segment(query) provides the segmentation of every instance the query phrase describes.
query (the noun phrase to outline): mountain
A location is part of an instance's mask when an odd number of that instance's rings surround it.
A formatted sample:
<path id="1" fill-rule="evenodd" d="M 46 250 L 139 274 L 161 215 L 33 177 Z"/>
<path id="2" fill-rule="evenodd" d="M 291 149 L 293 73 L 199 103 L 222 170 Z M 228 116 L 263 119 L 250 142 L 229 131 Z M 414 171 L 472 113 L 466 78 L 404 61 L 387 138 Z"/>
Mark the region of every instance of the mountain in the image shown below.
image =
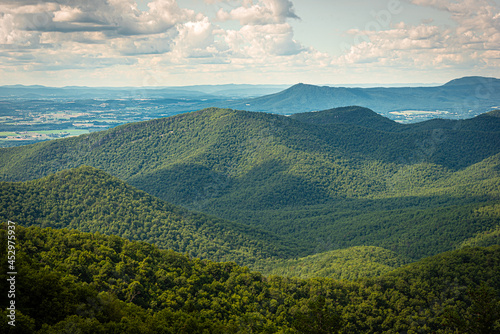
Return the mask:
<path id="1" fill-rule="evenodd" d="M 37 180 L 18 183 L 0 182 L 1 193 L 0 198 L 5 205 L 0 209 L 0 218 L 20 222 L 24 226 L 36 226 L 58 228 L 69 228 L 81 231 L 120 236 L 132 240 L 146 241 L 163 249 L 169 249 L 202 259 L 234 261 L 242 265 L 246 265 L 265 274 L 278 274 L 288 276 L 310 277 L 317 276 L 351 280 L 361 277 L 378 276 L 410 262 L 394 253 L 379 247 L 368 247 L 362 246 L 322 253 L 299 259 L 291 259 L 301 251 L 294 242 L 252 227 L 234 223 L 191 211 L 166 203 L 138 190 L 107 174 L 91 167 L 84 166 L 79 168 L 62 171 Z"/>
<path id="2" fill-rule="evenodd" d="M 488 86 L 491 84 L 496 85 L 495 81 L 499 80 L 498 79 L 492 80 L 494 78 L 490 78 L 478 76 L 467 76 L 469 77 L 465 77 L 454 79 L 445 84 L 444 85 L 444 86 L 449 87 L 466 87 L 475 86 L 479 87 L 482 86 Z"/>
<path id="3" fill-rule="evenodd" d="M 33 95 L 43 99 L 60 98 L 64 99 L 79 98 L 103 98 L 107 99 L 120 98 L 164 98 L 168 97 L 175 98 L 200 98 L 209 99 L 234 98 L 245 98 L 258 96 L 278 92 L 290 86 L 284 85 L 244 85 L 229 84 L 225 85 L 206 85 L 184 86 L 160 87 L 93 87 L 77 86 L 55 87 L 49 87 L 37 85 L 26 86 L 22 85 L 12 85 L 0 86 L 0 97 L 5 98 L 21 98 L 26 99 Z"/>
<path id="4" fill-rule="evenodd" d="M 270 275 L 276 275 L 290 277 L 310 278 L 317 277 L 327 277 L 342 280 L 355 280 L 361 278 L 378 277 L 413 261 L 388 250 L 379 247 L 367 246 L 357 246 L 345 249 L 335 250 L 295 259 L 265 259 L 253 264 L 252 269 L 256 270 L 267 276 Z"/>
<path id="5" fill-rule="evenodd" d="M 368 110 L 355 107 L 292 117 L 215 108 L 144 122 L 128 124 L 105 131 L 71 138 L 0 150 L 0 177 L 6 181 L 22 181 L 38 178 L 61 170 L 86 165 L 98 168 L 136 187 L 171 203 L 206 213 L 276 235 L 296 245 L 294 255 L 299 257 L 357 246 L 372 246 L 384 248 L 406 258 L 417 259 L 457 248 L 464 241 L 498 225 L 500 214 L 496 208 L 500 198 L 500 125 L 494 112 L 462 121 L 446 120 L 403 125 L 386 119 Z"/>
<path id="6" fill-rule="evenodd" d="M 497 132 L 500 128 L 500 109 L 481 114 L 472 118 L 458 120 L 440 119 L 434 119 L 417 123 L 405 124 L 398 123 L 367 108 L 355 106 L 349 106 L 314 112 L 297 113 L 289 116 L 290 118 L 298 120 L 305 123 L 309 123 L 321 125 L 338 124 L 350 124 L 387 132 L 402 132 L 435 131 L 452 130 L 482 132 Z"/>
<path id="7" fill-rule="evenodd" d="M 152 333 L 357 333 L 499 333 L 500 323 L 500 247 L 480 248 L 465 248 L 426 259 L 376 278 L 351 282 L 320 278 L 305 280 L 275 276 L 267 277 L 234 264 L 195 259 L 142 242 L 131 242 L 118 237 L 67 230 L 16 226 L 16 233 L 15 320 L 9 319 L 8 298 L 2 298 L 0 313 L 5 321 L 0 322 L 0 332 L 5 333 Z M 6 222 L 0 225 L 0 246 L 6 250 L 8 237 Z M 5 270 L 0 275 L 0 290 L 7 291 L 12 284 Z M 0 259 L 3 268 L 7 267 L 7 256 Z"/>
<path id="8" fill-rule="evenodd" d="M 378 113 L 396 120 L 419 120 L 439 117 L 443 118 L 469 118 L 489 111 L 500 106 L 500 79 L 484 77 L 467 77 L 453 80 L 443 85 L 434 87 L 397 87 L 355 88 L 319 86 L 304 84 L 297 84 L 281 92 L 260 97 L 227 103 L 225 107 L 255 111 L 263 111 L 287 115 L 297 113 L 358 105 L 369 108 Z"/>
<path id="9" fill-rule="evenodd" d="M 314 112 L 297 113 L 290 116 L 290 118 L 298 120 L 302 122 L 321 125 L 338 124 L 349 124 L 356 125 L 382 131 L 396 131 L 412 127 L 406 127 L 402 125 L 376 113 L 370 109 L 356 106 L 349 106 Z"/>
<path id="10" fill-rule="evenodd" d="M 492 229 L 483 232 L 471 238 L 466 240 L 460 244 L 460 247 L 486 247 L 494 245 L 500 245 L 500 226 L 497 226 Z"/>
<path id="11" fill-rule="evenodd" d="M 91 167 L 84 166 L 76 169 L 62 171 L 37 180 L 21 183 L 0 182 L 2 207 L 0 213 L 2 219 L 18 222 L 24 226 L 34 226 L 75 229 L 79 231 L 118 235 L 133 240 L 146 241 L 165 249 L 171 249 L 200 258 L 208 258 L 214 260 L 233 261 L 248 264 L 262 258 L 287 257 L 287 252 L 296 251 L 290 242 L 285 243 L 277 237 L 269 233 L 184 209 L 164 202 L 132 187 L 105 173 Z"/>

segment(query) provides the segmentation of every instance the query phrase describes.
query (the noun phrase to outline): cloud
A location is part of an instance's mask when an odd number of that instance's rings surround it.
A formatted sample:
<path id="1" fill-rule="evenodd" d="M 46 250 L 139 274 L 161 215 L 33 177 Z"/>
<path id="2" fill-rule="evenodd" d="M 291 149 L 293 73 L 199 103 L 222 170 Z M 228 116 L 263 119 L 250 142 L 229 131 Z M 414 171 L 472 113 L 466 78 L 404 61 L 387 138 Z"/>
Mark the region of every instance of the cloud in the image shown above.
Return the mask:
<path id="1" fill-rule="evenodd" d="M 175 41 L 177 51 L 179 56 L 184 57 L 196 58 L 209 57 L 218 52 L 212 47 L 214 43 L 214 36 L 213 32 L 214 28 L 211 22 L 206 17 L 199 21 L 189 21 L 178 27 L 178 35 Z"/>
<path id="2" fill-rule="evenodd" d="M 294 10 L 292 1 L 286 0 L 244 0 L 240 1 L 222 0 L 204 0 L 208 3 L 223 2 L 233 4 L 237 3 L 240 5 L 230 11 L 220 8 L 215 18 L 219 21 L 237 20 L 243 26 L 238 30 L 230 29 L 226 30 L 220 29 L 215 32 L 219 39 L 218 48 L 220 57 L 230 57 L 233 64 L 242 62 L 271 63 L 284 61 L 280 57 L 294 57 L 304 52 L 308 53 L 308 49 L 294 39 L 294 33 L 290 24 L 285 21 L 289 19 L 299 19 Z"/>
<path id="3" fill-rule="evenodd" d="M 88 0 L 84 1 L 66 0 L 58 0 L 57 2 L 51 1 L 42 2 L 35 5 L 30 2 L 0 4 L 0 13 L 3 13 L 1 20 L 7 15 L 12 15 L 16 22 L 16 29 L 25 31 L 48 32 L 85 32 L 100 31 L 104 32 L 109 36 L 126 36 L 156 34 L 161 34 L 172 28 L 177 24 L 193 19 L 195 15 L 194 11 L 180 8 L 175 0 L 156 0 L 148 4 L 149 11 L 140 11 L 133 0 Z"/>
<path id="4" fill-rule="evenodd" d="M 272 24 L 255 26 L 251 25 L 244 26 L 238 31 L 228 32 L 228 37 L 226 40 L 230 48 L 251 57 L 264 57 L 265 55 L 286 56 L 295 55 L 305 50 L 301 44 L 293 39 L 293 31 L 291 27 L 287 22 L 280 24 Z"/>
<path id="5" fill-rule="evenodd" d="M 361 64 L 369 62 L 378 64 L 382 66 L 405 66 L 415 68 L 437 70 L 441 68 L 460 67 L 479 68 L 499 66 L 498 47 L 500 40 L 499 8 L 488 1 L 478 0 L 468 0 L 457 2 L 445 0 L 411 0 L 414 5 L 427 6 L 450 13 L 451 19 L 455 22 L 455 26 L 440 26 L 433 20 L 424 20 L 418 25 L 412 25 L 401 22 L 379 31 L 369 30 L 353 29 L 347 32 L 352 38 L 353 42 L 345 54 L 332 63 L 336 64 Z"/>
<path id="6" fill-rule="evenodd" d="M 219 11 L 217 15 L 244 23 L 240 29 L 224 29 L 215 25 L 208 17 L 185 8 L 180 8 L 176 0 L 155 0 L 147 2 L 147 10 L 140 10 L 135 0 L 58 0 L 16 1 L 4 0 L 0 5 L 0 58 L 4 68 L 9 67 L 27 71 L 67 69 L 102 68 L 109 66 L 130 65 L 134 68 L 152 66 L 162 68 L 204 64 L 208 66 L 243 66 L 252 68 L 253 64 L 260 66 L 275 66 L 287 62 L 291 67 L 294 60 L 303 65 L 307 56 L 313 56 L 316 51 L 306 47 L 294 39 L 293 29 L 285 20 L 296 17 L 291 0 L 222 0 L 207 1 L 214 4 L 224 2 L 228 5 L 236 5 L 235 9 L 229 12 Z"/>
<path id="7" fill-rule="evenodd" d="M 180 8 L 175 0 L 156 0 L 149 2 L 147 10 L 139 10 L 136 2 L 132 0 L 93 0 L 79 1 L 75 0 L 33 1 L 23 0 L 19 1 L 3 1 L 0 5 L 0 51 L 4 50 L 0 58 L 10 64 L 15 64 L 11 56 L 24 50 L 31 52 L 32 65 L 26 69 L 41 69 L 44 65 L 49 69 L 65 69 L 69 67 L 80 68 L 88 65 L 89 69 L 116 64 L 132 64 L 131 57 L 169 53 L 175 45 L 175 40 L 182 32 L 186 23 L 196 25 L 198 21 L 204 21 L 204 17 L 191 10 Z"/>
<path id="8" fill-rule="evenodd" d="M 462 49 L 477 48 L 478 43 L 485 50 L 499 45 L 500 39 L 500 8 L 491 1 L 481 0 L 467 0 L 456 2 L 445 0 L 412 0 L 412 3 L 422 6 L 427 6 L 442 10 L 450 13 L 452 19 L 456 22 L 457 26 L 455 30 L 451 32 L 450 46 L 453 42 L 454 46 L 462 45 Z M 450 33 L 450 31 L 445 32 Z"/>
<path id="9" fill-rule="evenodd" d="M 343 47 L 343 54 L 335 56 L 321 52 L 307 45 L 307 40 L 298 40 L 291 24 L 293 19 L 299 19 L 291 0 L 204 0 L 204 7 L 210 8 L 206 15 L 187 8 L 181 8 L 176 0 L 0 0 L 0 77 L 7 78 L 11 72 L 29 77 L 29 71 L 37 71 L 41 79 L 45 70 L 56 81 L 58 69 L 71 80 L 77 72 L 89 78 L 99 77 L 99 73 L 128 77 L 140 82 L 142 73 L 154 73 L 157 84 L 166 84 L 161 80 L 186 80 L 203 74 L 208 82 L 233 74 L 237 82 L 260 76 L 266 81 L 284 82 L 312 75 L 323 78 L 323 84 L 333 77 L 359 75 L 360 80 L 376 80 L 365 73 L 379 72 L 392 73 L 396 70 L 428 73 L 442 69 L 469 69 L 483 73 L 500 68 L 500 13 L 498 7 L 486 0 L 404 0 L 414 5 L 431 7 L 448 15 L 455 23 L 443 26 L 438 18 L 420 18 L 419 23 L 397 22 L 409 14 L 395 15 L 386 20 L 378 15 L 362 29 L 351 29 L 345 33 L 353 42 Z M 307 29 L 307 24 L 296 25 L 294 29 Z M 329 27 L 325 27 L 325 43 L 333 43 L 326 40 Z M 408 10 L 409 5 L 399 7 Z"/>
<path id="10" fill-rule="evenodd" d="M 284 23 L 288 19 L 300 19 L 294 12 L 293 3 L 289 0 L 261 0 L 254 4 L 253 1 L 246 0 L 241 7 L 239 7 L 228 12 L 221 8 L 217 14 L 217 18 L 222 21 L 235 20 L 239 21 L 243 25 L 259 25 Z"/>

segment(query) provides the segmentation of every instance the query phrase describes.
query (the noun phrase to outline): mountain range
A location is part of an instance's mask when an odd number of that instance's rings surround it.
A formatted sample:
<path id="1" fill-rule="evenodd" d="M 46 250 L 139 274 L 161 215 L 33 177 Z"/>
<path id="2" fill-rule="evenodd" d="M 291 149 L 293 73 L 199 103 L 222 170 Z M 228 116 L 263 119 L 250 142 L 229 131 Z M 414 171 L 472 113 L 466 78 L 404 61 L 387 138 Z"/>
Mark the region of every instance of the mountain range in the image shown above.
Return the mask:
<path id="1" fill-rule="evenodd" d="M 1 267 L 18 269 L 16 280 L 16 328 L 0 322 L 0 332 L 53 333 L 63 332 L 102 333 L 404 333 L 500 333 L 500 109 L 463 120 L 437 119 L 402 125 L 367 108 L 352 106 L 289 115 L 215 108 L 123 125 L 104 131 L 0 150 L 0 248 L 6 250 L 10 221 L 15 221 L 16 261 L 1 256 Z M 6 271 L 0 272 L 0 290 L 7 291 L 9 283 Z M 9 314 L 4 300 L 0 312 L 4 318 Z"/>
<path id="2" fill-rule="evenodd" d="M 81 86 L 49 87 L 38 85 L 25 86 L 23 85 L 10 85 L 0 86 L 0 98 L 22 98 L 61 99 L 115 99 L 126 98 L 139 99 L 143 98 L 156 99 L 169 98 L 184 99 L 189 98 L 217 100 L 219 99 L 253 97 L 278 92 L 290 86 L 288 85 L 259 85 L 237 84 L 228 84 L 224 85 L 206 85 L 159 87 L 89 87 Z"/>
<path id="3" fill-rule="evenodd" d="M 0 99 L 7 101 L 23 101 L 38 100 L 49 101 L 70 100 L 76 102 L 87 99 L 110 101 L 117 100 L 139 100 L 154 104 L 159 108 L 167 107 L 176 113 L 188 112 L 210 107 L 228 108 L 251 111 L 259 111 L 285 115 L 304 112 L 324 110 L 355 105 L 367 107 L 386 117 L 403 122 L 414 122 L 436 118 L 459 119 L 470 118 L 500 107 L 500 79 L 488 77 L 471 76 L 452 80 L 442 85 L 434 86 L 378 87 L 319 86 L 301 83 L 294 85 L 246 85 L 242 84 L 181 86 L 177 87 L 54 87 L 13 85 L 0 87 Z M 151 116 L 158 117 L 153 109 Z M 169 103 L 168 99 L 176 100 Z M 4 115 L 1 107 L 0 114 Z"/>
<path id="4" fill-rule="evenodd" d="M 295 115 L 291 117 L 270 114 L 213 108 L 166 118 L 120 126 L 106 131 L 71 138 L 0 150 L 0 177 L 5 181 L 26 181 L 44 177 L 56 172 L 85 165 L 97 168 L 131 185 L 165 201 L 247 226 L 252 235 L 263 233 L 263 237 L 288 247 L 275 246 L 276 252 L 269 251 L 263 257 L 289 258 L 360 246 L 381 247 L 405 258 L 414 260 L 453 249 L 470 238 L 496 229 L 500 215 L 498 211 L 500 172 L 500 119 L 498 110 L 465 120 L 435 120 L 414 124 L 399 124 L 383 117 L 366 108 L 351 107 Z M 147 235 L 134 239 L 149 240 Z"/>
<path id="5" fill-rule="evenodd" d="M 400 112 L 409 112 L 413 114 L 414 120 L 436 118 L 469 118 L 496 108 L 500 107 L 500 79 L 483 77 L 465 77 L 453 80 L 443 85 L 434 87 L 391 87 L 357 88 L 318 86 L 305 84 L 298 84 L 278 93 L 224 104 L 227 107 L 252 111 L 262 111 L 288 115 L 301 112 L 316 111 L 345 106 L 358 105 L 369 108 L 380 114 L 395 120 L 409 120 L 408 116 Z"/>
<path id="6" fill-rule="evenodd" d="M 361 279 L 354 282 L 317 278 L 305 280 L 275 276 L 267 277 L 230 262 L 220 263 L 188 257 L 170 250 L 162 250 L 150 244 L 97 233 L 85 233 L 74 230 L 16 226 L 17 261 L 22 262 L 15 277 L 16 296 L 14 313 L 6 307 L 7 298 L 2 298 L 0 314 L 6 320 L 0 323 L 1 333 L 146 333 L 190 334 L 195 333 L 303 333 L 310 334 L 345 333 L 378 333 L 431 332 L 443 334 L 460 333 L 479 333 L 498 334 L 500 322 L 500 299 L 498 295 L 500 271 L 500 247 L 478 248 L 468 247 L 432 257 L 371 279 Z M 12 278 L 3 270 L 0 274 L 0 290 L 7 291 L 12 288 Z M 0 246 L 7 246 L 7 225 L 3 222 L 0 226 Z M 5 255 L 0 260 L 3 266 L 8 264 Z"/>

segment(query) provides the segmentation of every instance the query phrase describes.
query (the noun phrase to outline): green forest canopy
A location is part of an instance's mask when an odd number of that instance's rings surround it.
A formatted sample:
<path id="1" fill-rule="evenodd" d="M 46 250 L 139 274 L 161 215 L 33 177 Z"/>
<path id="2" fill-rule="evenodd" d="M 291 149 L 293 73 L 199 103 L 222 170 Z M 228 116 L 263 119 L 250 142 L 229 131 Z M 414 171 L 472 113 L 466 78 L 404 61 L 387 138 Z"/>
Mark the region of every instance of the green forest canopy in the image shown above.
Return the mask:
<path id="1" fill-rule="evenodd" d="M 193 259 L 173 251 L 161 250 L 149 244 L 96 233 L 84 233 L 72 230 L 16 226 L 16 264 L 18 268 L 16 279 L 16 327 L 9 326 L 5 321 L 0 322 L 1 333 L 58 333 L 69 330 L 73 333 L 270 333 L 446 333 L 500 333 L 500 246 L 485 248 L 465 248 L 431 257 L 379 277 L 352 282 L 321 278 L 305 280 L 275 276 L 266 277 L 230 262 L 218 263 L 207 260 Z M 6 224 L 2 224 L 0 230 L 1 248 L 6 249 Z M 3 270 L 0 274 L 0 290 L 7 291 L 6 274 Z M 2 318 L 6 318 L 6 304 L 1 305 Z M 4 255 L 0 260 L 4 269 L 7 259 Z"/>
<path id="2" fill-rule="evenodd" d="M 120 126 L 108 131 L 21 147 L 0 150 L 0 175 L 4 180 L 19 181 L 37 178 L 72 167 L 87 165 L 98 168 L 163 200 L 241 224 L 240 233 L 251 231 L 252 242 L 272 243 L 263 255 L 284 258 L 304 256 L 357 246 L 373 246 L 383 248 L 405 258 L 417 259 L 453 249 L 466 240 L 496 227 L 500 218 L 498 207 L 500 183 L 500 119 L 494 111 L 468 120 L 437 120 L 408 125 L 397 124 L 367 109 L 356 107 L 349 107 L 287 117 L 268 114 L 214 108 L 167 118 Z M 153 236 L 134 233 L 127 237 L 137 240 L 148 240 Z M 175 242 L 178 251 L 193 251 Z"/>

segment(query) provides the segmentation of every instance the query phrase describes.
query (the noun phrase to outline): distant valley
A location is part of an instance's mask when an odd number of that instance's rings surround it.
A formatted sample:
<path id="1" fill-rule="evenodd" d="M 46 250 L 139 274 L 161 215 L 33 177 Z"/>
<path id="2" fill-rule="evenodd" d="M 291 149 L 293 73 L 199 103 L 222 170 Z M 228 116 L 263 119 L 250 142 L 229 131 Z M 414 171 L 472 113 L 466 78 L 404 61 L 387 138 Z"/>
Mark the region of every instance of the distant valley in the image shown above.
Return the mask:
<path id="1" fill-rule="evenodd" d="M 477 77 L 466 77 L 450 81 L 444 85 L 433 87 L 394 87 L 388 88 L 380 87 L 368 88 L 322 87 L 304 84 L 295 85 L 284 91 L 266 96 L 249 99 L 228 104 L 227 107 L 255 111 L 263 111 L 281 114 L 293 114 L 299 112 L 316 111 L 339 107 L 356 105 L 369 108 L 378 113 L 391 119 L 403 122 L 412 122 L 436 118 L 457 119 L 469 118 L 500 107 L 500 80 L 495 78 Z"/>
<path id="2" fill-rule="evenodd" d="M 208 106 L 220 105 L 223 101 L 259 96 L 281 91 L 289 86 L 271 85 L 213 85 L 159 88 L 151 87 L 98 88 L 84 87 L 70 87 L 56 88 L 52 87 L 12 85 L 0 87 L 0 147 L 19 146 L 46 140 L 75 136 L 80 134 L 104 130 L 122 124 L 170 116 L 181 113 L 198 110 Z"/>
<path id="3" fill-rule="evenodd" d="M 253 111 L 260 111 L 285 115 L 310 111 L 317 111 L 354 105 L 366 107 L 390 119 L 405 123 L 412 123 L 434 118 L 453 119 L 467 119 L 500 107 L 500 84 L 498 79 L 482 77 L 468 77 L 454 80 L 442 86 L 430 87 L 390 87 L 386 88 L 322 87 L 304 84 L 298 84 L 291 87 L 284 85 L 206 85 L 180 87 L 108 88 L 73 87 L 55 88 L 40 86 L 23 86 L 17 85 L 0 87 L 0 147 L 19 146 L 46 140 L 69 137 L 91 132 L 104 130 L 122 124 L 159 118 L 198 110 L 209 107 L 220 107 Z"/>

